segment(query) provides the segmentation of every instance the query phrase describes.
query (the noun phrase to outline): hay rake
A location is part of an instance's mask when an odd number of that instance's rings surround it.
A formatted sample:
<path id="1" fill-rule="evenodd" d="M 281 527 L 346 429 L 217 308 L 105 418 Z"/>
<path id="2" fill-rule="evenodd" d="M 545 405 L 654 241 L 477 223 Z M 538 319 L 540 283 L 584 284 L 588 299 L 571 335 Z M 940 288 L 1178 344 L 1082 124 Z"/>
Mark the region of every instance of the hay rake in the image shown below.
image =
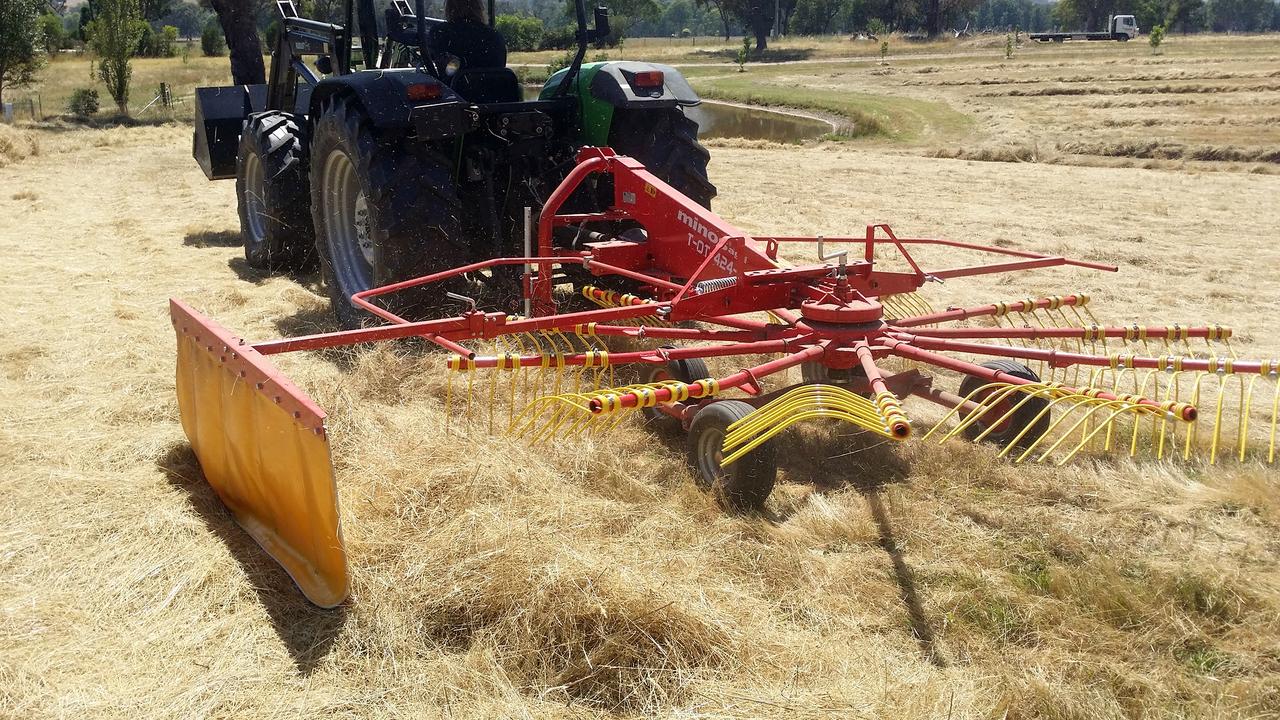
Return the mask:
<path id="1" fill-rule="evenodd" d="M 943 408 L 925 438 L 994 442 L 1009 460 L 1066 462 L 1082 453 L 1117 452 L 1163 458 L 1209 457 L 1275 463 L 1280 412 L 1280 360 L 1241 360 L 1230 345 L 1231 330 L 1220 326 L 1108 326 L 1094 318 L 1088 297 L 1080 293 L 934 310 L 918 292 L 927 282 L 1064 265 L 1114 271 L 1106 264 L 945 240 L 897 237 L 888 225 L 869 225 L 862 236 L 839 238 L 751 237 L 655 178 L 638 161 L 591 147 L 541 209 L 525 257 L 497 258 L 355 294 L 351 302 L 386 323 L 368 328 L 252 343 L 241 340 L 176 299 L 170 302 L 179 345 L 177 383 L 183 425 L 209 481 L 243 526 L 288 571 L 312 603 L 330 607 L 346 598 L 347 578 L 323 411 L 270 365 L 271 354 L 422 337 L 448 352 L 446 403 L 460 406 L 449 433 L 504 432 L 534 443 L 614 428 L 634 414 L 688 430 L 688 457 L 699 481 L 731 505 L 750 508 L 765 502 L 777 475 L 776 435 L 798 422 L 822 420 L 844 423 L 897 442 L 915 432 L 902 400 L 913 396 Z M 467 308 L 456 317 L 413 321 L 392 310 L 397 293 L 422 290 L 506 266 L 521 269 L 524 314 L 480 310 L 471 298 L 450 294 Z M 937 245 L 1000 257 L 984 264 L 924 271 L 909 250 Z M 592 175 L 612 182 L 613 203 L 601 212 L 563 212 L 566 199 Z M 780 259 L 781 248 L 798 242 L 816 245 L 818 263 L 793 266 Z M 906 270 L 881 270 L 878 252 L 890 253 Z M 957 393 L 936 386 L 938 375 L 959 377 Z M 706 361 L 741 368 L 713 374 Z M 629 228 L 627 233 L 583 232 L 587 228 Z M 861 247 L 855 259 L 832 245 Z M 574 297 L 590 309 L 568 311 Z"/>

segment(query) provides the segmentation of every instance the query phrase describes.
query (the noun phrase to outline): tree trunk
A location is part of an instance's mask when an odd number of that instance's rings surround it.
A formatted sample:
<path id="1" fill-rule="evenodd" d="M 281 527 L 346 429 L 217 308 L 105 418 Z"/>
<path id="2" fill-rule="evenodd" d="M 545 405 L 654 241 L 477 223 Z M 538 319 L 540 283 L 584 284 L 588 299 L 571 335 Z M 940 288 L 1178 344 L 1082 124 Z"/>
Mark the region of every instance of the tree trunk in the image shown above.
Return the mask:
<path id="1" fill-rule="evenodd" d="M 261 84 L 267 82 L 261 44 L 257 33 L 255 13 L 255 4 L 248 0 L 211 0 L 211 5 L 217 14 L 228 45 L 233 82 L 238 85 Z"/>
<path id="2" fill-rule="evenodd" d="M 767 49 L 767 44 L 770 32 L 772 28 L 772 18 L 757 15 L 752 18 L 751 24 L 753 33 L 756 41 L 755 52 L 762 52 Z"/>
<path id="3" fill-rule="evenodd" d="M 731 36 L 729 23 L 727 15 L 723 7 L 717 6 L 722 23 L 725 42 L 729 42 Z"/>
<path id="4" fill-rule="evenodd" d="M 941 0 L 927 0 L 925 8 L 925 27 L 927 35 L 931 38 L 935 37 L 940 33 L 941 17 Z"/>

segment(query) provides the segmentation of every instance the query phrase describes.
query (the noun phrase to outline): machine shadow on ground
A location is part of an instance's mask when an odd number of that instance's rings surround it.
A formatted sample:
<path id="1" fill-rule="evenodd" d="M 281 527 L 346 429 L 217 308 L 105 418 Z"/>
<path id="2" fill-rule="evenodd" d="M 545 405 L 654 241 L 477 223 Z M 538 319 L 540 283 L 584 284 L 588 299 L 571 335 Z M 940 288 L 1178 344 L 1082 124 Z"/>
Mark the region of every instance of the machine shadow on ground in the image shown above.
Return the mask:
<path id="1" fill-rule="evenodd" d="M 196 231 L 185 234 L 182 245 L 201 249 L 212 247 L 240 247 L 242 243 L 241 234 L 237 231 Z"/>
<path id="2" fill-rule="evenodd" d="M 896 537 L 889 509 L 881 495 L 887 486 L 906 481 L 911 468 L 898 452 L 897 443 L 870 433 L 831 427 L 811 426 L 794 429 L 777 437 L 779 458 L 785 458 L 781 468 L 787 481 L 811 484 L 820 495 L 846 488 L 856 489 L 865 499 L 877 529 L 879 545 L 889 559 L 910 626 L 923 658 L 938 667 L 946 667 L 947 663 L 919 597 L 914 574 Z M 783 522 L 801 507 L 803 502 L 772 518 L 776 522 Z"/>
<path id="3" fill-rule="evenodd" d="M 253 539 L 236 524 L 230 512 L 221 503 L 204 476 L 191 446 L 185 442 L 173 445 L 157 462 L 171 485 L 186 492 L 191 508 L 204 522 L 207 528 L 223 542 L 244 571 L 299 672 L 309 676 L 323 661 L 347 621 L 347 609 L 344 604 L 326 611 L 308 603 L 286 572 L 262 550 Z"/>

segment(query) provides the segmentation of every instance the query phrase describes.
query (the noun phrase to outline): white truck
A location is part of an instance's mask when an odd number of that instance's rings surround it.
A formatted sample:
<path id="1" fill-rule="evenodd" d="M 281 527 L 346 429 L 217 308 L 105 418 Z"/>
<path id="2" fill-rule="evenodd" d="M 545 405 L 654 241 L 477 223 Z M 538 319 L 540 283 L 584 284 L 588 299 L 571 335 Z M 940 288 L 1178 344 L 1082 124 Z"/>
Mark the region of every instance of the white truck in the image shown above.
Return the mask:
<path id="1" fill-rule="evenodd" d="M 1034 33 L 1028 34 L 1031 40 L 1042 42 L 1062 42 L 1068 40 L 1108 41 L 1112 40 L 1125 42 L 1136 37 L 1140 33 L 1134 15 L 1114 15 L 1109 18 L 1108 31 L 1102 32 L 1064 32 Z"/>

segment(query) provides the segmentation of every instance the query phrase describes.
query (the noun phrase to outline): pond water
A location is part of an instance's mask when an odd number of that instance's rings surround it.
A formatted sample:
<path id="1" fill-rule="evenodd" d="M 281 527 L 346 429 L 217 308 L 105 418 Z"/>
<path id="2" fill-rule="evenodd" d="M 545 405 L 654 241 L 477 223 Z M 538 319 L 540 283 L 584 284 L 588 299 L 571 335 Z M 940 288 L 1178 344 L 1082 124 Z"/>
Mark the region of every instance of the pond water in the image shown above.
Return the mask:
<path id="1" fill-rule="evenodd" d="M 699 138 L 737 138 L 787 143 L 795 143 L 823 136 L 833 130 L 830 124 L 822 120 L 759 108 L 746 107 L 704 100 L 700 105 L 685 109 L 685 114 L 699 124 Z M 535 99 L 541 87 L 537 86 L 525 86 L 526 99 Z"/>
<path id="2" fill-rule="evenodd" d="M 792 143 L 819 137 L 832 131 L 832 125 L 822 120 L 757 108 L 751 108 L 708 101 L 704 101 L 701 105 L 685 109 L 686 115 L 698 123 L 700 138 L 737 138 L 766 140 L 776 142 Z"/>

